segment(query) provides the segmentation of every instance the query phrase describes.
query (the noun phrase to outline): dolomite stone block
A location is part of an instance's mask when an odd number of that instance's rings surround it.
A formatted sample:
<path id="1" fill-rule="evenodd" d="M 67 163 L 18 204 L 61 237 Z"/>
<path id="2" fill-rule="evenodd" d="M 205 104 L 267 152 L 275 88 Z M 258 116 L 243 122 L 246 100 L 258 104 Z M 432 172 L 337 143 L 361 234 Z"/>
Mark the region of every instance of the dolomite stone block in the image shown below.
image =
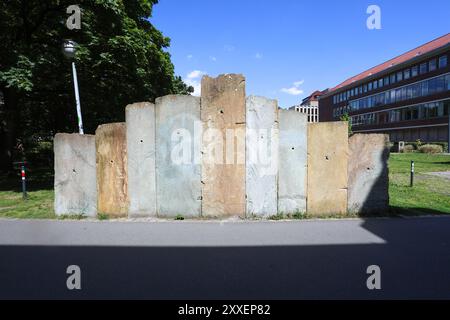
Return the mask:
<path id="1" fill-rule="evenodd" d="M 200 148 L 201 140 L 200 98 L 186 95 L 169 95 L 156 99 L 156 141 L 157 211 L 159 216 L 175 216 L 179 214 L 186 216 L 197 217 L 201 215 L 201 152 Z"/>
<path id="2" fill-rule="evenodd" d="M 245 112 L 245 80 L 242 75 L 232 74 L 226 74 L 213 79 L 205 75 L 202 80 L 201 117 L 203 124 L 202 163 L 202 215 L 220 217 L 237 215 L 244 217 L 246 208 L 245 193 L 245 123 L 246 119 Z"/>
<path id="3" fill-rule="evenodd" d="M 98 207 L 98 212 L 113 217 L 123 217 L 127 216 L 128 209 L 127 174 L 126 129 L 125 123 L 112 123 L 110 124 L 101 125 L 97 128 L 95 137 L 96 145 L 97 181 Z"/>
<path id="4" fill-rule="evenodd" d="M 154 104 L 147 102 L 142 102 L 129 105 L 126 108 L 126 126 L 128 185 L 129 208 L 128 212 L 130 216 L 156 216 L 156 192 L 155 151 L 155 108 Z"/>
<path id="5" fill-rule="evenodd" d="M 307 115 L 291 110 L 280 110 L 279 111 L 279 161 L 278 194 L 278 213 L 289 214 L 306 211 L 307 161 L 307 147 L 309 143 L 307 140 Z"/>
<path id="6" fill-rule="evenodd" d="M 347 214 L 348 162 L 348 123 L 343 122 L 334 122 L 312 123 L 308 124 L 308 185 L 307 210 L 308 214 L 312 215 Z"/>
<path id="7" fill-rule="evenodd" d="M 57 133 L 54 139 L 54 165 L 55 175 L 54 182 L 55 196 L 54 207 L 56 215 L 70 215 L 72 214 L 90 216 L 95 216 L 97 212 L 96 168 L 95 161 L 95 137 L 92 135 L 88 135 Z"/>
<path id="8" fill-rule="evenodd" d="M 389 205 L 389 196 L 388 189 L 389 179 L 388 174 L 389 144 L 389 136 L 385 134 L 354 134 L 349 139 L 348 185 L 348 211 L 354 213 L 379 213 L 387 210 Z"/>
<path id="9" fill-rule="evenodd" d="M 276 100 L 267 99 L 263 97 L 249 96 L 246 101 L 246 194 L 247 206 L 246 213 L 248 217 L 256 216 L 267 217 L 277 214 L 277 183 L 278 161 L 278 108 Z"/>

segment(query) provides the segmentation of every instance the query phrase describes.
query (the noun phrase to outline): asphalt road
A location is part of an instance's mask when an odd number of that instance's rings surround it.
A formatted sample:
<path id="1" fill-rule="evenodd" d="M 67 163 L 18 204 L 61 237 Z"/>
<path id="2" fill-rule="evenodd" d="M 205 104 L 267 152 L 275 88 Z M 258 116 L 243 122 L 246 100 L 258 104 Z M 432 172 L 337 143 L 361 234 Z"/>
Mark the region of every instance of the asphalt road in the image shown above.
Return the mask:
<path id="1" fill-rule="evenodd" d="M 224 221 L 220 222 L 156 221 L 127 222 L 109 221 L 104 222 L 86 221 L 0 220 L 0 298 L 66 298 L 70 299 L 93 298 L 196 299 L 323 299 L 450 298 L 450 217 L 426 217 L 420 218 L 326 220 L 255 222 Z M 69 276 L 66 272 L 68 265 L 78 265 L 81 271 L 81 290 L 68 290 L 65 282 Z M 381 290 L 368 290 L 366 283 L 369 276 L 366 272 L 369 265 L 379 265 L 381 272 Z"/>

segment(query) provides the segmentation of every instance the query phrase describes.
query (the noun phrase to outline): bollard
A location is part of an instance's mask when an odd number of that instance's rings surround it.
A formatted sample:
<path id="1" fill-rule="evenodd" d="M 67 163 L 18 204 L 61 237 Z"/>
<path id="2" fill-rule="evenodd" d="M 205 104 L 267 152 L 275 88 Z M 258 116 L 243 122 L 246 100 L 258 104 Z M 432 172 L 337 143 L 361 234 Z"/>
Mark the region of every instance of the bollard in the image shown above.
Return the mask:
<path id="1" fill-rule="evenodd" d="M 411 166 L 410 181 L 410 187 L 413 187 L 414 181 L 414 161 L 411 161 Z"/>
<path id="2" fill-rule="evenodd" d="M 23 199 L 25 200 L 27 199 L 26 184 L 26 177 L 25 168 L 25 164 L 22 164 L 21 169 L 22 187 Z"/>

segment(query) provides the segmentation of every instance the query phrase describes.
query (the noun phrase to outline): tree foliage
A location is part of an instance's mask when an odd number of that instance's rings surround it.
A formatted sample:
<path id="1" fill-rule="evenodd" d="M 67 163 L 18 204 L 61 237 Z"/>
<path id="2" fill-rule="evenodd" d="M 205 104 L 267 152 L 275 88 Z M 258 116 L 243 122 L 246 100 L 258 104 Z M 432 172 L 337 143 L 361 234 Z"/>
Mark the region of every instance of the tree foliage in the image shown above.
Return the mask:
<path id="1" fill-rule="evenodd" d="M 63 39 L 71 39 L 78 43 L 75 60 L 77 69 L 84 126 L 87 133 L 93 133 L 98 124 L 124 120 L 124 109 L 127 104 L 140 101 L 153 101 L 156 97 L 174 93 L 189 94 L 193 90 L 184 84 L 180 77 L 175 76 L 170 54 L 166 51 L 171 41 L 149 22 L 156 0 L 81 0 L 77 2 L 81 10 L 81 29 L 68 30 L 66 21 L 70 14 L 66 14 L 66 8 L 74 2 L 70 0 L 3 0 L 0 5 L 0 89 L 4 95 L 5 103 L 0 111 L 0 143 L 3 150 L 3 160 L 7 157 L 12 158 L 14 148 L 19 154 L 40 140 L 49 140 L 57 131 L 78 132 L 70 61 L 65 58 L 62 52 Z"/>

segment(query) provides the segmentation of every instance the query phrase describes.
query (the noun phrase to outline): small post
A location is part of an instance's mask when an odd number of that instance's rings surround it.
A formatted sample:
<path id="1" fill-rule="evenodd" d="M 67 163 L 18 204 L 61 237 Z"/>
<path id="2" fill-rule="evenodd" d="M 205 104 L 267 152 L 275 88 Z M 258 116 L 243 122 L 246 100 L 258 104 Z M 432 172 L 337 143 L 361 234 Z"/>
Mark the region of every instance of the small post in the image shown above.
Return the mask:
<path id="1" fill-rule="evenodd" d="M 411 161 L 411 165 L 410 180 L 410 187 L 413 187 L 414 181 L 414 161 Z"/>
<path id="2" fill-rule="evenodd" d="M 23 200 L 25 200 L 27 199 L 26 184 L 26 178 L 25 167 L 25 163 L 22 163 L 21 169 L 22 187 L 23 196 Z"/>

